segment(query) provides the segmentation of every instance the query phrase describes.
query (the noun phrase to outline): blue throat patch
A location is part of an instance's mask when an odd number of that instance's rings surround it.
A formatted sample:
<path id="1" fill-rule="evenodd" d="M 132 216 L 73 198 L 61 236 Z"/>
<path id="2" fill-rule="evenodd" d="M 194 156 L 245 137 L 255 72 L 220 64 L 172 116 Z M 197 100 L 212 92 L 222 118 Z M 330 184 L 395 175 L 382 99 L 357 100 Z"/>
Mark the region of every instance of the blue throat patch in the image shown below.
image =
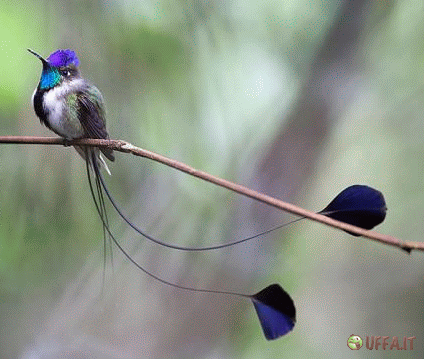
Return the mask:
<path id="1" fill-rule="evenodd" d="M 44 90 L 52 88 L 58 84 L 60 80 L 60 75 L 57 69 L 53 67 L 51 67 L 43 66 L 43 68 L 40 81 L 40 89 Z"/>

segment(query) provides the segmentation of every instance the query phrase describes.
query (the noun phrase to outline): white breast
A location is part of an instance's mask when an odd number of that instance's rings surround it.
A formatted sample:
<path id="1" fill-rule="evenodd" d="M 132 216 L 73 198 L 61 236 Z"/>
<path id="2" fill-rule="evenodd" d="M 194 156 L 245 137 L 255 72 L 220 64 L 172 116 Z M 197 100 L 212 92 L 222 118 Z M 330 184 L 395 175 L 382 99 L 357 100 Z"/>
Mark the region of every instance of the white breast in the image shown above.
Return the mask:
<path id="1" fill-rule="evenodd" d="M 66 100 L 67 96 L 80 90 L 84 87 L 83 79 L 76 79 L 69 82 L 63 83 L 63 84 L 48 91 L 44 97 L 44 106 L 48 111 L 48 121 L 53 131 L 63 137 L 70 139 L 82 137 L 84 135 L 84 131 L 79 121 L 73 121 L 68 115 Z"/>

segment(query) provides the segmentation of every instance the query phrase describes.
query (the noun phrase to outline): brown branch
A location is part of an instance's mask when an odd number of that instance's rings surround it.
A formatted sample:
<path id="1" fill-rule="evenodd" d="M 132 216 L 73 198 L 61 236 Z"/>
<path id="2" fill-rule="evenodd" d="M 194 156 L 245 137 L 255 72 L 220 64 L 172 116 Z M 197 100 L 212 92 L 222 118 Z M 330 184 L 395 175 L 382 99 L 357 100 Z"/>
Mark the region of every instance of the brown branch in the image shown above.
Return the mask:
<path id="1" fill-rule="evenodd" d="M 0 136 L 0 143 L 21 144 L 69 145 L 107 147 L 117 151 L 128 153 L 141 157 L 144 157 L 163 164 L 198 178 L 267 204 L 281 210 L 325 224 L 332 227 L 351 232 L 370 239 L 389 245 L 394 246 L 409 252 L 414 249 L 424 251 L 424 242 L 402 241 L 394 237 L 367 230 L 342 222 L 327 217 L 266 195 L 255 191 L 248 188 L 195 169 L 183 163 L 134 146 L 127 142 L 119 140 L 85 139 L 67 141 L 62 138 L 22 136 Z"/>

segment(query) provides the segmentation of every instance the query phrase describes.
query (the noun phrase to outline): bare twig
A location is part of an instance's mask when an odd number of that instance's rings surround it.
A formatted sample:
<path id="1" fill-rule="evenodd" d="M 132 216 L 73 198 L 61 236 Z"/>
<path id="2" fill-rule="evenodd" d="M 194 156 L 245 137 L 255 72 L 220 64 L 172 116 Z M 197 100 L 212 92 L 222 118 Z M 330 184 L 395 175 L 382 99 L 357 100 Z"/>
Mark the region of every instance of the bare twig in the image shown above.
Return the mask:
<path id="1" fill-rule="evenodd" d="M 183 163 L 168 158 L 150 151 L 139 148 L 127 142 L 119 140 L 85 139 L 67 141 L 62 138 L 42 137 L 20 136 L 0 136 L 0 143 L 19 144 L 70 145 L 88 146 L 107 147 L 117 151 L 129 153 L 140 157 L 144 157 L 163 164 L 198 178 L 212 183 L 235 192 L 267 204 L 274 207 L 299 216 L 328 225 L 332 227 L 351 232 L 370 239 L 389 245 L 394 246 L 409 252 L 414 249 L 424 251 L 424 242 L 402 241 L 394 237 L 367 230 L 342 222 L 333 219 L 302 208 L 255 191 L 248 188 L 195 169 Z"/>

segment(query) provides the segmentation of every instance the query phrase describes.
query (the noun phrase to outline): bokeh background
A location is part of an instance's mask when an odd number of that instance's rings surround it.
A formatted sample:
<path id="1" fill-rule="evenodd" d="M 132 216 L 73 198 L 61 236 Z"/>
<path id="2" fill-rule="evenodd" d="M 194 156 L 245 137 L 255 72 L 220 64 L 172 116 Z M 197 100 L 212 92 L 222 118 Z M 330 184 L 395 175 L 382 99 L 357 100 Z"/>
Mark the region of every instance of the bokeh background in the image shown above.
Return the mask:
<path id="1" fill-rule="evenodd" d="M 303 0 L 267 1 L 106 1 L 4 1 L 0 2 L 0 135 L 52 136 L 37 120 L 29 100 L 41 73 L 41 63 L 25 50 L 29 47 L 45 56 L 58 48 L 73 48 L 79 56 L 83 75 L 100 88 L 107 102 L 109 132 L 112 138 L 124 140 L 265 193 L 312 210 L 320 210 L 346 186 L 365 183 L 384 192 L 389 209 L 387 219 L 377 230 L 407 240 L 423 240 L 424 191 L 424 104 L 424 6 L 422 1 L 307 1 Z M 105 266 L 101 224 L 89 194 L 84 163 L 71 147 L 2 144 L 0 152 L 0 358 L 48 359 L 53 358 L 330 358 L 423 358 L 423 300 L 424 256 L 418 252 L 406 253 L 307 220 L 231 249 L 193 254 L 172 251 L 151 245 L 124 226 L 111 209 L 110 224 L 118 239 L 138 262 L 157 275 L 181 285 L 253 293 L 272 283 L 280 283 L 294 298 L 298 312 L 295 331 L 273 343 L 265 340 L 250 301 L 236 298 L 179 291 L 156 282 L 136 269 L 115 249 L 112 257 L 108 246 Z M 133 220 L 152 235 L 174 244 L 207 245 L 222 243 L 252 235 L 293 218 L 284 213 L 144 159 L 117 152 L 107 183 L 117 200 Z M 413 351 L 351 351 L 346 345 L 349 335 L 416 336 Z"/>

